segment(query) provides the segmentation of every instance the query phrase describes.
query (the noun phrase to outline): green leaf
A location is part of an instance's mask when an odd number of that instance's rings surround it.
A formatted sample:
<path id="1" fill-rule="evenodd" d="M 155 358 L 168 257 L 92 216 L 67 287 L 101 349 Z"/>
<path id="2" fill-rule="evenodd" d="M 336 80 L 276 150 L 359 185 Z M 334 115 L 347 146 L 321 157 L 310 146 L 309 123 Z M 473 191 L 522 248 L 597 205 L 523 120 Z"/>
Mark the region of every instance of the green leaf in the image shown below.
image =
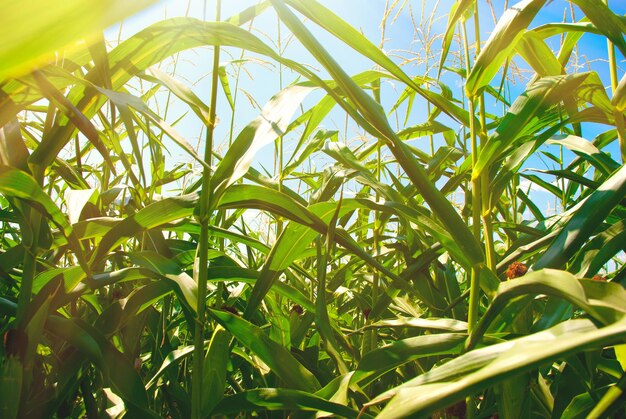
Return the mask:
<path id="1" fill-rule="evenodd" d="M 541 187 L 547 191 L 553 194 L 555 197 L 562 198 L 563 194 L 562 190 L 560 188 L 536 175 L 531 175 L 521 174 L 520 177 L 527 179 L 533 183 Z"/>
<path id="2" fill-rule="evenodd" d="M 622 219 L 595 236 L 581 250 L 570 264 L 570 271 L 577 272 L 578 277 L 590 277 L 597 273 L 606 264 L 623 249 L 623 243 L 626 242 L 626 220 Z"/>
<path id="3" fill-rule="evenodd" d="M 223 91 L 228 101 L 231 111 L 235 111 L 235 106 L 231 91 L 225 66 L 221 65 L 218 70 L 218 74 L 220 82 L 222 86 Z"/>
<path id="4" fill-rule="evenodd" d="M 588 393 L 584 393 L 578 395 L 573 398 L 561 415 L 561 418 L 568 419 L 579 419 L 588 418 L 591 411 L 597 402 L 598 395 L 592 395 Z"/>
<path id="5" fill-rule="evenodd" d="M 264 107 L 261 115 L 244 128 L 231 145 L 211 178 L 212 199 L 213 205 L 218 202 L 226 189 L 242 177 L 248 170 L 254 157 L 261 148 L 269 144 L 279 137 L 283 135 L 293 114 L 298 108 L 303 100 L 314 88 L 295 84 L 286 88 L 274 97 Z"/>
<path id="6" fill-rule="evenodd" d="M 69 0 L 51 7 L 48 2 L 41 0 L 25 0 L 20 2 L 2 1 L 0 7 L 3 11 L 4 21 L 0 33 L 3 42 L 0 48 L 0 82 L 8 78 L 21 76 L 46 63 L 53 60 L 55 51 L 66 49 L 75 49 L 76 41 L 83 39 L 91 40 L 97 34 L 118 21 L 152 4 L 155 0 L 141 0 L 130 3 L 118 0 L 111 1 L 95 0 Z"/>
<path id="7" fill-rule="evenodd" d="M 41 188 L 33 178 L 25 172 L 6 166 L 0 166 L 0 193 L 6 197 L 13 197 L 22 199 L 52 221 L 60 230 L 63 235 L 76 253 L 80 265 L 86 270 L 86 265 L 84 261 L 84 251 L 73 230 L 67 219 L 52 200 Z"/>
<path id="8" fill-rule="evenodd" d="M 273 341 L 264 333 L 262 329 L 230 313 L 209 309 L 209 313 L 227 330 L 245 346 L 260 358 L 290 388 L 311 392 L 313 392 L 321 388 L 319 383 L 313 374 L 297 361 L 287 349 Z"/>
<path id="9" fill-rule="evenodd" d="M 473 13 L 476 0 L 457 0 L 453 5 L 450 11 L 446 28 L 446 31 L 443 37 L 441 51 L 441 55 L 438 70 L 438 79 L 443 69 L 445 61 L 448 55 L 453 38 L 455 29 L 459 20 L 465 21 L 469 14 Z"/>
<path id="10" fill-rule="evenodd" d="M 557 144 L 562 145 L 572 151 L 585 160 L 589 161 L 591 163 L 604 174 L 608 176 L 614 171 L 618 169 L 621 166 L 616 162 L 607 154 L 601 151 L 589 141 L 577 136 L 571 135 L 556 135 L 546 142 L 549 144 Z"/>
<path id="11" fill-rule="evenodd" d="M 172 285 L 166 281 L 157 281 L 134 289 L 128 296 L 123 306 L 123 313 L 119 323 L 121 327 L 129 320 L 143 312 L 147 309 L 151 307 L 164 296 L 172 292 Z"/>
<path id="12" fill-rule="evenodd" d="M 302 224 L 289 223 L 278 238 L 275 244 L 272 248 L 265 262 L 250 296 L 244 317 L 248 318 L 257 308 L 267 293 L 274 285 L 283 271 L 289 267 L 315 239 L 319 234 L 319 232 Z M 336 208 L 335 203 L 327 203 L 313 204 L 308 209 L 317 215 L 323 220 L 329 220 Z"/>
<path id="13" fill-rule="evenodd" d="M 174 198 L 167 198 L 153 203 L 142 209 L 136 213 L 120 221 L 105 234 L 91 259 L 92 266 L 99 262 L 102 258 L 106 257 L 111 250 L 123 243 L 126 238 L 131 237 L 135 235 L 162 225 L 191 215 L 193 209 L 197 200 L 197 196 L 193 195 Z"/>
<path id="14" fill-rule="evenodd" d="M 405 128 L 397 133 L 398 138 L 402 140 L 407 140 L 420 137 L 432 135 L 440 133 L 444 133 L 453 132 L 452 128 L 449 127 L 437 121 L 433 120 L 425 123 L 419 124 Z"/>
<path id="15" fill-rule="evenodd" d="M 466 82 L 466 92 L 469 97 L 475 97 L 484 87 L 488 85 L 506 60 L 510 58 L 514 49 L 535 16 L 545 3 L 545 0 L 523 0 L 511 7 L 502 15 L 476 60 Z"/>
<path id="16" fill-rule="evenodd" d="M 557 359 L 566 359 L 570 356 L 585 350 L 598 349 L 622 340 L 626 337 L 626 318 L 606 327 L 598 328 L 589 320 L 569 320 L 550 329 L 517 339 L 473 350 L 441 366 L 435 368 L 375 398 L 370 404 L 388 402 L 377 418 L 405 417 L 411 415 L 425 416 L 440 408 L 443 408 L 465 397 L 497 384 L 509 378 L 537 368 Z"/>
<path id="17" fill-rule="evenodd" d="M 186 103 L 194 112 L 204 124 L 208 124 L 210 112 L 209 106 L 204 103 L 189 87 L 170 76 L 166 73 L 153 66 L 146 70 L 146 74 L 153 77 L 143 77 L 151 81 L 155 80 L 164 86 L 180 99 Z M 143 105 L 140 109 L 144 109 Z"/>
<path id="18" fill-rule="evenodd" d="M 127 128 L 127 132 L 134 132 L 131 122 L 132 116 L 129 108 L 133 108 L 138 111 L 157 126 L 188 154 L 196 160 L 197 162 L 206 167 L 207 163 L 198 155 L 193 147 L 171 126 L 159 117 L 144 101 L 137 97 L 127 93 L 114 91 L 96 86 L 94 86 L 96 90 L 106 97 L 113 103 L 120 108 L 122 118 L 126 118 Z M 177 91 L 182 95 L 184 95 L 183 89 L 179 87 Z M 128 134 L 131 139 L 133 139 L 133 134 Z M 188 98 L 187 101 L 193 101 L 193 98 Z M 149 132 L 147 128 L 143 131 Z M 196 102 L 200 100 L 196 98 Z M 135 118 L 139 124 L 139 120 Z"/>
<path id="19" fill-rule="evenodd" d="M 113 94 L 124 85 L 135 75 L 153 65 L 183 50 L 206 45 L 217 45 L 238 47 L 283 61 L 287 65 L 298 68 L 308 74 L 307 70 L 296 64 L 283 59 L 270 48 L 249 32 L 226 22 L 205 22 L 189 18 L 175 18 L 156 23 L 127 39 L 109 52 L 109 60 L 111 88 L 99 91 L 113 90 Z M 64 115 L 58 122 L 50 133 L 39 145 L 28 160 L 36 167 L 45 168 L 51 164 L 75 132 L 74 126 L 67 124 L 68 119 Z M 81 84 L 74 87 L 67 95 L 68 100 L 88 119 L 93 117 L 105 102 L 104 98 L 99 99 L 95 97 L 98 90 L 89 89 L 86 85 Z M 159 122 L 164 131 L 170 130 L 167 125 Z M 94 75 L 90 72 L 84 79 L 89 81 Z M 172 138 L 180 142 L 180 138 L 172 133 Z M 94 67 L 93 73 L 98 73 L 99 69 Z M 185 33 L 185 36 L 179 36 L 180 33 Z M 185 149 L 189 152 L 193 149 Z"/>
<path id="20" fill-rule="evenodd" d="M 397 318 L 399 319 L 385 320 L 381 320 L 364 327 L 364 329 L 375 328 L 413 328 L 419 330 L 454 332 L 467 332 L 467 323 L 462 321 L 446 318 Z"/>
<path id="21" fill-rule="evenodd" d="M 72 228 L 68 221 L 48 195 L 45 193 L 33 178 L 25 172 L 6 166 L 0 166 L 0 192 L 5 196 L 14 197 L 26 200 L 59 227 L 66 237 L 72 236 Z"/>
<path id="22" fill-rule="evenodd" d="M 519 297 L 532 298 L 538 295 L 546 295 L 555 296 L 571 303 L 588 313 L 594 319 L 604 324 L 611 324 L 623 318 L 626 314 L 626 309 L 621 302 L 626 298 L 626 291 L 618 284 L 587 280 L 579 280 L 568 272 L 551 269 L 543 269 L 538 271 L 534 271 L 523 276 L 500 284 L 498 291 L 487 310 L 472 333 L 468 345 L 471 347 L 476 344 L 489 327 L 493 321 L 505 308 L 509 303 L 514 301 Z"/>
<path id="23" fill-rule="evenodd" d="M 482 248 L 454 208 L 442 193 L 430 181 L 424 169 L 407 146 L 399 139 L 391 128 L 381 106 L 370 96 L 365 93 L 343 70 L 291 11 L 284 5 L 282 0 L 271 0 L 282 21 L 289 27 L 294 34 L 330 74 L 347 97 L 357 108 L 367 122 L 374 128 L 373 135 L 386 143 L 411 181 L 424 198 L 433 211 L 437 213 L 449 232 L 454 237 L 473 263 L 481 263 L 484 259 Z M 359 34 L 358 38 L 349 37 L 346 41 L 351 43 L 350 39 L 357 39 L 361 41 L 363 37 Z M 356 37 L 346 26 L 342 25 L 341 30 L 345 30 Z M 359 124 L 366 128 L 360 119 L 356 119 Z M 365 49 L 370 50 L 371 46 L 363 44 Z M 344 101 L 339 102 L 346 109 Z"/>
<path id="24" fill-rule="evenodd" d="M 358 172 L 360 176 L 360 182 L 372 187 L 376 191 L 380 193 L 383 198 L 402 203 L 404 199 L 400 193 L 389 186 L 377 180 L 374 174 L 363 165 L 360 160 L 347 145 L 333 142 L 334 143 L 326 143 L 323 149 L 324 153 L 332 157 L 344 166 Z"/>
<path id="25" fill-rule="evenodd" d="M 15 302 L 8 300 L 5 298 L 0 297 L 0 311 L 3 315 L 8 316 L 14 317 L 17 308 L 17 304 Z"/>
<path id="26" fill-rule="evenodd" d="M 299 166 L 315 152 L 322 149 L 325 141 L 329 139 L 334 142 L 336 142 L 338 138 L 338 131 L 333 131 L 319 130 L 312 139 L 303 135 L 301 138 L 303 141 L 306 140 L 305 147 L 298 154 L 294 150 L 294 154 L 287 164 L 283 169 L 283 177 L 289 174 Z"/>
<path id="27" fill-rule="evenodd" d="M 25 144 L 20 131 L 20 127 L 18 119 L 14 118 L 5 124 L 0 123 L 0 165 L 5 166 L 10 166 L 24 171 L 28 171 L 28 163 L 29 151 Z"/>
<path id="28" fill-rule="evenodd" d="M 67 188 L 65 192 L 64 197 L 66 202 L 68 219 L 71 224 L 76 224 L 79 220 L 83 209 L 89 203 L 95 204 L 99 195 L 95 189 L 86 189 L 76 190 Z"/>
<path id="29" fill-rule="evenodd" d="M 117 394 L 123 398 L 129 411 L 148 417 L 159 417 L 148 409 L 148 398 L 142 381 L 134 367 L 125 355 L 121 353 L 94 328 L 75 319 L 67 319 L 57 316 L 49 316 L 46 323 L 46 330 L 65 340 L 87 356 L 96 367 L 102 371 L 107 382 L 109 382 Z"/>
<path id="30" fill-rule="evenodd" d="M 145 251 L 138 253 L 134 253 L 129 255 L 134 262 L 149 269 L 170 280 L 177 285 L 184 300 L 193 311 L 197 309 L 198 289 L 198 285 L 190 275 L 182 271 L 180 267 L 174 262 L 164 256 L 152 251 Z"/>
<path id="31" fill-rule="evenodd" d="M 325 225 L 319 218 L 305 207 L 286 194 L 265 187 L 254 185 L 245 184 L 241 185 L 233 185 L 227 189 L 216 206 L 220 209 L 252 208 L 265 210 L 275 215 L 279 215 L 303 225 L 320 230 L 324 231 Z"/>
<path id="32" fill-rule="evenodd" d="M 305 250 L 315 239 L 320 234 L 326 235 L 328 230 L 327 220 L 330 220 L 338 205 L 333 202 L 321 202 L 308 207 L 309 216 L 316 219 L 315 223 L 308 225 L 291 217 L 287 217 L 297 222 L 298 224 L 290 223 L 283 231 L 267 257 L 257 281 L 250 296 L 244 317 L 249 319 L 272 286 L 276 283 L 282 272 L 290 266 Z M 407 283 L 397 275 L 392 272 L 370 255 L 343 230 L 336 230 L 334 238 L 336 242 L 394 281 L 395 284 L 404 289 L 410 289 Z M 345 200 L 339 211 L 339 217 L 360 206 L 357 200 Z"/>
<path id="33" fill-rule="evenodd" d="M 495 131 L 481 150 L 477 162 L 472 171 L 472 178 L 476 180 L 487 167 L 510 150 L 519 147 L 521 140 L 526 139 L 520 135 L 530 124 L 540 118 L 547 109 L 558 103 L 571 94 L 583 83 L 590 73 L 581 73 L 574 75 L 551 76 L 541 78 L 529 86 L 526 91 L 516 99 L 507 113 L 502 119 Z"/>
<path id="34" fill-rule="evenodd" d="M 102 135 L 86 115 L 82 113 L 80 109 L 76 108 L 73 103 L 56 88 L 41 71 L 38 70 L 33 72 L 33 77 L 39 89 L 45 98 L 51 102 L 62 111 L 63 115 L 82 133 L 97 150 L 108 165 L 115 174 L 115 166 L 112 161 L 108 152 L 107 148 L 101 138 Z M 43 133 L 42 142 L 48 142 L 48 136 L 55 132 L 51 130 Z M 37 176 L 41 169 L 33 169 L 33 173 Z M 55 126 L 57 125 L 59 120 L 64 118 L 60 118 L 56 121 Z"/>
<path id="35" fill-rule="evenodd" d="M 415 91 L 439 109 L 468 126 L 469 116 L 466 111 L 457 106 L 443 96 L 432 91 L 422 88 L 416 83 L 383 51 L 377 47 L 361 33 L 315 0 L 287 0 L 288 4 L 344 42 L 352 48 L 386 70 Z M 300 37 L 297 30 L 293 32 Z"/>
<path id="36" fill-rule="evenodd" d="M 214 331 L 208 347 L 205 359 L 203 365 L 204 382 L 205 384 L 202 393 L 202 412 L 204 417 L 209 416 L 215 407 L 223 398 L 227 381 L 227 369 L 230 352 L 229 348 L 230 336 L 222 327 L 217 326 Z"/>
<path id="37" fill-rule="evenodd" d="M 87 275 L 79 265 L 67 268 L 61 268 L 49 269 L 36 276 L 33 281 L 33 293 L 36 294 L 48 283 L 56 278 L 60 278 L 63 282 L 64 286 L 64 291 L 67 293 L 71 292 L 77 285 L 87 277 Z"/>
<path id="38" fill-rule="evenodd" d="M 522 57 L 527 62 L 531 65 L 539 77 L 560 75 L 565 73 L 565 70 L 552 51 L 537 32 L 533 31 L 526 31 L 523 35 L 516 46 L 516 50 Z"/>
<path id="39" fill-rule="evenodd" d="M 617 15 L 613 12 L 605 2 L 600 2 L 592 0 L 572 0 L 572 2 L 578 6 L 595 26 L 597 30 L 604 34 L 620 51 L 622 55 L 626 55 L 626 42 L 624 39 L 624 33 L 626 33 L 626 23 Z"/>
<path id="40" fill-rule="evenodd" d="M 214 414 L 220 414 L 235 417 L 238 413 L 260 411 L 287 410 L 326 412 L 337 416 L 335 417 L 355 418 L 360 417 L 369 418 L 367 414 L 361 415 L 357 412 L 345 406 L 331 402 L 307 392 L 287 389 L 269 388 L 264 389 L 248 390 L 235 395 L 226 397 L 214 410 Z"/>
<path id="41" fill-rule="evenodd" d="M 0 414 L 3 418 L 10 419 L 18 418 L 19 404 L 22 386 L 22 366 L 18 357 L 11 356 L 5 357 L 0 361 Z"/>
<path id="42" fill-rule="evenodd" d="M 616 358 L 619 362 L 622 368 L 622 369 L 626 371 L 626 344 L 623 344 L 619 345 L 615 345 L 614 349 L 616 357 Z"/>
<path id="43" fill-rule="evenodd" d="M 147 391 L 154 386 L 158 381 L 158 380 L 166 371 L 168 369 L 173 367 L 179 363 L 186 357 L 190 356 L 194 350 L 194 345 L 190 345 L 185 347 L 174 350 L 167 354 L 160 367 L 148 382 L 145 387 Z"/>
<path id="44" fill-rule="evenodd" d="M 548 267 L 555 268 L 560 268 L 576 253 L 603 222 L 617 204 L 621 202 L 626 193 L 626 166 L 622 166 L 594 192 L 583 201 L 577 205 L 573 216 L 561 230 L 555 239 L 537 262 L 533 265 L 533 269 L 540 269 Z"/>
<path id="45" fill-rule="evenodd" d="M 420 336 L 399 340 L 366 353 L 360 361 L 356 370 L 351 379 L 351 385 L 362 383 L 361 385 L 371 382 L 385 373 L 401 365 L 422 357 L 441 355 L 455 355 L 460 353 L 463 349 L 467 334 L 463 333 L 445 333 Z M 363 383 L 366 379 L 367 383 Z"/>
<path id="46" fill-rule="evenodd" d="M 620 81 L 615 91 L 614 92 L 612 100 L 612 104 L 618 112 L 622 112 L 626 111 L 626 73 Z"/>

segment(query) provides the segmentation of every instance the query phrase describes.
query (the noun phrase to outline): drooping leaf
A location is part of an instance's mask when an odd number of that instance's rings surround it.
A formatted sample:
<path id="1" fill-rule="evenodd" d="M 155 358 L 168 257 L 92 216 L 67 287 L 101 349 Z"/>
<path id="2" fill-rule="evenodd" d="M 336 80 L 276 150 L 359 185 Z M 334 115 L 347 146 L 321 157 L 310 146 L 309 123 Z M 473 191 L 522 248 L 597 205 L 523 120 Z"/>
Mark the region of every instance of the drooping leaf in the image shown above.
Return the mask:
<path id="1" fill-rule="evenodd" d="M 267 364 L 275 374 L 279 376 L 290 388 L 311 392 L 318 390 L 320 385 L 315 376 L 300 363 L 293 356 L 286 348 L 280 345 L 269 338 L 262 329 L 233 314 L 208 308 L 209 313 L 227 330 L 245 346 L 248 348 Z"/>
<path id="2" fill-rule="evenodd" d="M 533 31 L 528 31 L 523 34 L 516 46 L 517 51 L 533 68 L 539 77 L 560 75 L 565 72 L 563 67 L 551 50 L 543 40 L 540 35 Z"/>
<path id="3" fill-rule="evenodd" d="M 539 260 L 533 265 L 533 269 L 552 268 L 560 268 L 579 250 L 613 209 L 623 198 L 626 193 L 626 166 L 622 166 L 595 191 L 576 207 L 576 211 L 573 216 L 563 228 Z"/>
<path id="4" fill-rule="evenodd" d="M 611 324 L 620 320 L 626 315 L 626 310 L 620 302 L 622 298 L 626 298 L 626 292 L 620 285 L 611 283 L 602 283 L 590 280 L 579 280 L 568 272 L 551 269 L 544 269 L 525 274 L 527 275 L 501 283 L 497 293 L 484 316 L 480 320 L 470 337 L 469 344 L 471 346 L 476 344 L 489 327 L 492 322 L 505 308 L 509 303 L 514 301 L 519 297 L 531 298 L 535 296 L 545 294 L 570 302 L 586 312 L 594 319 L 604 324 Z"/>
<path id="5" fill-rule="evenodd" d="M 193 353 L 194 349 L 194 345 L 190 345 L 185 347 L 174 350 L 167 355 L 159 368 L 156 372 L 148 382 L 145 387 L 147 391 L 154 386 L 158 381 L 158 380 L 165 372 L 169 368 L 171 368 L 181 362 L 185 357 L 189 357 Z"/>
<path id="6" fill-rule="evenodd" d="M 523 0 L 510 7 L 499 20 L 472 68 L 466 83 L 466 91 L 469 98 L 477 95 L 479 91 L 489 84 L 504 62 L 511 57 L 512 52 L 535 16 L 544 5 L 545 0 Z"/>
<path id="7" fill-rule="evenodd" d="M 364 355 L 360 361 L 356 370 L 350 382 L 354 384 L 361 383 L 366 380 L 370 382 L 387 372 L 401 365 L 421 357 L 440 355 L 453 355 L 458 354 L 462 351 L 467 335 L 462 333 L 445 333 L 420 336 L 399 340 L 390 344 L 373 350 Z"/>
<path id="8" fill-rule="evenodd" d="M 130 361 L 121 353 L 96 330 L 88 325 L 74 319 L 67 319 L 57 316 L 49 316 L 46 323 L 46 329 L 55 335 L 62 338 L 86 355 L 96 367 L 100 369 L 116 391 L 124 400 L 129 411 L 148 417 L 159 417 L 148 408 L 148 398 L 141 380 Z"/>
<path id="9" fill-rule="evenodd" d="M 445 364 L 415 378 L 375 398 L 371 403 L 388 402 L 378 417 L 383 418 L 399 417 L 411 415 L 426 415 L 438 409 L 450 405 L 466 396 L 501 382 L 526 371 L 530 371 L 556 359 L 563 359 L 582 350 L 602 347 L 620 340 L 626 337 L 626 323 L 624 319 L 603 328 L 598 328 L 589 320 L 569 320 L 550 329 L 517 339 L 473 350 Z"/>
<path id="10" fill-rule="evenodd" d="M 610 9 L 607 3 L 603 2 L 596 2 L 592 0 L 572 0 L 585 14 L 588 19 L 594 24 L 598 31 L 605 35 L 609 39 L 613 42 L 623 55 L 626 55 L 626 42 L 624 39 L 624 33 L 626 33 L 626 23 Z"/>
<path id="11" fill-rule="evenodd" d="M 401 81 L 406 84 L 437 107 L 468 126 L 469 116 L 466 111 L 441 95 L 421 87 L 416 83 L 396 64 L 389 57 L 362 34 L 315 0 L 287 0 L 287 3 L 309 18 L 357 51 L 391 73 Z"/>
<path id="12" fill-rule="evenodd" d="M 590 73 L 581 73 L 574 75 L 553 76 L 540 78 L 515 100 L 508 112 L 502 119 L 496 130 L 489 138 L 479 155 L 478 160 L 472 171 L 472 178 L 477 179 L 484 170 L 506 151 L 520 145 L 520 133 L 527 128 L 531 121 L 536 120 L 551 106 L 556 104 L 575 91 L 584 81 Z"/>
<path id="13" fill-rule="evenodd" d="M 245 391 L 233 396 L 229 396 L 222 400 L 215 409 L 213 413 L 227 415 L 235 415 L 242 412 L 284 410 L 311 411 L 325 412 L 336 415 L 338 417 L 352 418 L 361 417 L 369 417 L 369 415 L 362 415 L 346 406 L 331 402 L 307 392 L 289 389 L 270 388 Z"/>
<path id="14" fill-rule="evenodd" d="M 416 161 L 409 149 L 396 135 L 389 125 L 388 121 L 380 105 L 370 96 L 365 93 L 344 71 L 288 8 L 283 4 L 282 0 L 272 0 L 272 3 L 283 21 L 313 55 L 326 69 L 356 107 L 366 121 L 373 126 L 375 135 L 381 140 L 388 142 L 388 146 L 409 178 L 431 208 L 439 214 L 448 231 L 452 234 L 471 260 L 475 263 L 481 263 L 484 259 L 483 251 L 476 240 L 459 215 L 442 193 L 432 184 L 420 163 Z M 363 123 L 357 118 L 358 124 Z"/>
<path id="15" fill-rule="evenodd" d="M 196 195 L 174 198 L 167 198 L 156 202 L 144 208 L 133 215 L 118 222 L 115 226 L 105 233 L 97 249 L 92 258 L 92 263 L 96 263 L 110 252 L 114 248 L 119 245 L 127 238 L 156 227 L 185 217 L 190 215 L 197 200 Z"/>
<path id="16" fill-rule="evenodd" d="M 98 195 L 94 189 L 85 189 L 79 190 L 67 189 L 65 193 L 65 200 L 67 204 L 67 212 L 69 221 L 72 225 L 78 222 L 83 209 L 87 203 L 94 203 Z"/>
<path id="17" fill-rule="evenodd" d="M 212 198 L 214 203 L 218 202 L 225 190 L 244 175 L 250 166 L 254 157 L 261 148 L 283 135 L 293 114 L 300 104 L 313 88 L 295 84 L 285 89 L 273 98 L 263 109 L 262 114 L 242 130 L 228 150 L 226 154 L 215 171 L 211 179 Z"/>

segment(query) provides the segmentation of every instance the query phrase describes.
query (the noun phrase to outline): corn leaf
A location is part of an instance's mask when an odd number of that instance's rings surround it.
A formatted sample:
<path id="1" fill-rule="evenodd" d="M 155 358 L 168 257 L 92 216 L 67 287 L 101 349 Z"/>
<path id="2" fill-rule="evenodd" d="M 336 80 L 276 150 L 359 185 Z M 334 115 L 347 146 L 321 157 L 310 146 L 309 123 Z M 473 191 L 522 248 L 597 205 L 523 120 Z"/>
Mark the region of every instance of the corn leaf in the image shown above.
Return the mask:
<path id="1" fill-rule="evenodd" d="M 571 220 L 562 229 L 540 259 L 533 265 L 533 269 L 552 268 L 560 268 L 576 253 L 602 223 L 615 206 L 621 202 L 626 192 L 626 166 L 622 166 L 595 191 L 580 204 Z"/>
<path id="2" fill-rule="evenodd" d="M 208 309 L 209 313 L 228 331 L 244 345 L 254 353 L 269 366 L 274 373 L 284 381 L 287 386 L 294 389 L 313 392 L 319 389 L 320 385 L 315 376 L 296 360 L 293 356 L 287 349 L 273 341 L 264 333 L 262 329 L 232 314 L 212 309 Z M 218 407 L 215 411 L 219 411 Z"/>
<path id="3" fill-rule="evenodd" d="M 374 380 L 389 371 L 397 367 L 406 363 L 422 357 L 441 355 L 451 355 L 458 354 L 462 351 L 467 335 L 463 333 L 444 333 L 442 334 L 424 335 L 400 340 L 373 350 L 364 355 L 359 364 L 350 381 L 352 385 L 357 384 L 364 385 Z"/>
<path id="4" fill-rule="evenodd" d="M 526 129 L 531 122 L 536 122 L 548 108 L 560 102 L 566 97 L 576 91 L 577 87 L 581 85 L 589 73 L 583 73 L 575 75 L 570 75 L 543 77 L 528 87 L 526 91 L 515 100 L 508 112 L 501 121 L 495 131 L 489 138 L 479 155 L 478 160 L 472 171 L 472 178 L 476 179 L 488 167 L 496 160 L 506 154 L 508 150 L 520 145 L 519 136 L 522 131 Z"/>
<path id="5" fill-rule="evenodd" d="M 556 359 L 563 359 L 582 350 L 599 348 L 620 341 L 626 337 L 626 323 L 623 319 L 618 322 L 599 329 L 590 320 L 569 320 L 550 329 L 524 337 L 474 350 L 411 380 L 377 397 L 372 403 L 387 401 L 387 405 L 377 417 L 382 418 L 402 417 L 412 415 L 428 415 L 437 409 L 445 407 L 469 395 L 527 371 L 530 371 Z"/>
<path id="6" fill-rule="evenodd" d="M 227 381 L 227 369 L 230 353 L 229 348 L 230 334 L 218 325 L 215 329 L 211 338 L 203 365 L 204 382 L 205 384 L 202 394 L 202 412 L 205 417 L 209 415 L 224 396 L 224 392 Z"/>
<path id="7" fill-rule="evenodd" d="M 523 0 L 510 7 L 500 19 L 479 55 L 467 79 L 466 86 L 466 92 L 469 97 L 474 97 L 489 84 L 506 60 L 511 58 L 512 53 L 531 22 L 545 3 L 545 0 Z"/>
<path id="8" fill-rule="evenodd" d="M 231 396 L 226 397 L 214 410 L 214 414 L 235 415 L 242 412 L 285 410 L 315 411 L 324 412 L 345 418 L 370 417 L 369 415 L 362 415 L 358 412 L 339 404 L 331 402 L 307 392 L 288 389 L 272 388 L 260 389 L 250 390 Z"/>
<path id="9" fill-rule="evenodd" d="M 113 1 L 70 0 L 61 4 L 55 4 L 53 8 L 48 2 L 41 0 L 26 0 L 21 2 L 3 1 L 0 6 L 3 11 L 3 23 L 0 30 L 0 36 L 4 40 L 0 50 L 0 80 L 4 81 L 10 77 L 18 77 L 53 60 L 55 51 L 65 49 L 76 49 L 76 40 L 83 39 L 91 40 L 97 34 L 118 21 L 152 4 L 154 0 L 142 0 L 131 3 L 117 0 Z M 26 20 L 29 25 L 23 25 Z"/>
<path id="10" fill-rule="evenodd" d="M 607 3 L 590 0 L 573 0 L 573 3 L 577 5 L 585 14 L 588 19 L 594 24 L 598 31 L 605 35 L 620 51 L 622 55 L 626 55 L 626 42 L 624 39 L 624 33 L 626 33 L 626 23 L 613 12 L 612 12 Z"/>

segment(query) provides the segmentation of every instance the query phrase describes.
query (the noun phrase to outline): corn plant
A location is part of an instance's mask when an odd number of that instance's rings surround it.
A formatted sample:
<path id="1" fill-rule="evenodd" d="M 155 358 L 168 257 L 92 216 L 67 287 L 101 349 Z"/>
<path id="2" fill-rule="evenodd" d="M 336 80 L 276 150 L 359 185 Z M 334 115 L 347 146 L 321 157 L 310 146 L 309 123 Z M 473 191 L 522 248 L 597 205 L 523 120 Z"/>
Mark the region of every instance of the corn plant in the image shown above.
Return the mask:
<path id="1" fill-rule="evenodd" d="M 43 0 L 1 1 L 0 97 L 0 325 L 4 338 L 0 358 L 0 409 L 2 417 L 194 417 L 506 417 L 619 417 L 625 415 L 626 307 L 624 248 L 626 233 L 626 77 L 619 66 L 626 55 L 626 21 L 617 6 L 598 0 L 563 1 L 564 20 L 535 24 L 552 5 L 544 0 L 425 2 L 385 2 L 378 45 L 319 0 L 264 0 L 227 16 L 225 2 L 205 2 L 203 19 L 187 16 L 164 19 L 116 40 L 104 29 L 153 3 L 73 0 L 58 4 Z M 386 51 L 388 34 L 401 16 L 412 22 L 416 41 L 393 53 Z M 603 60 L 583 69 L 579 65 L 587 37 L 603 38 Z M 195 83 L 184 71 L 190 52 L 207 64 L 208 73 Z M 334 48 L 346 48 L 371 68 L 349 75 L 349 62 Z M 269 85 L 274 94 L 264 103 L 257 102 Z M 273 168 L 261 158 L 273 146 Z M 551 198 L 539 202 L 535 189 Z"/>

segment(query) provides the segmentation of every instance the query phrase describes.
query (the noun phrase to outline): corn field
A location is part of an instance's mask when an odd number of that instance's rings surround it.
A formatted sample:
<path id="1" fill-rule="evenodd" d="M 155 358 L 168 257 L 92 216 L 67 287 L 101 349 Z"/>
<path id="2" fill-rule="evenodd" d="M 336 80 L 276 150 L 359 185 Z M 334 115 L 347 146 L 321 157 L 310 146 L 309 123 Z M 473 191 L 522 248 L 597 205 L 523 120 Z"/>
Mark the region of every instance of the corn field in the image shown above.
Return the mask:
<path id="1" fill-rule="evenodd" d="M 153 0 L 0 1 L 0 333 L 0 417 L 5 418 L 288 418 L 583 418 L 626 417 L 626 355 L 626 72 L 626 5 L 619 0 L 401 0 L 251 0 L 232 2 L 190 0 L 177 16 L 162 14 Z M 146 25 L 132 16 L 149 12 L 161 15 Z M 375 26 L 359 27 L 358 16 L 374 15 Z"/>

